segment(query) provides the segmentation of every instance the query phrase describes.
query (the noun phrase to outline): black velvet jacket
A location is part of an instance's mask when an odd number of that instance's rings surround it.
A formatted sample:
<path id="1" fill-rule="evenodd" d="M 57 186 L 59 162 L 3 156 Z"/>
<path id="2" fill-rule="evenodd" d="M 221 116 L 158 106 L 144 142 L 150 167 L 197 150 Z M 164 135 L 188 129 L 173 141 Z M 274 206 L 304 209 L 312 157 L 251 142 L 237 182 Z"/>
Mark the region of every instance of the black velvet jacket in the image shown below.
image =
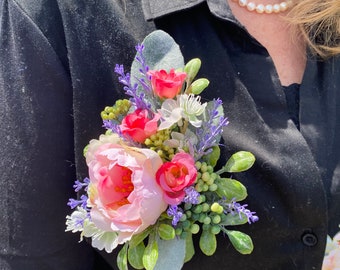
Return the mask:
<path id="1" fill-rule="evenodd" d="M 211 84 L 204 94 L 205 100 L 221 96 L 230 123 L 223 135 L 223 153 L 225 157 L 238 150 L 252 151 L 258 160 L 250 171 L 236 176 L 247 186 L 249 195 L 246 201 L 251 209 L 260 217 L 260 221 L 252 225 L 244 225 L 239 229 L 251 235 L 255 246 L 254 253 L 246 256 L 237 254 L 223 236 L 218 238 L 218 252 L 212 257 L 203 256 L 197 248 L 195 258 L 183 269 L 300 269 L 320 269 L 325 245 L 326 233 L 334 234 L 340 221 L 340 133 L 340 92 L 340 72 L 339 57 L 322 62 L 310 56 L 300 89 L 299 130 L 290 119 L 285 97 L 273 64 L 266 50 L 252 38 L 232 16 L 225 0 L 142 1 L 120 0 L 0 0 L 0 183 L 0 269 L 61 269 L 66 270 L 107 269 L 87 243 L 77 244 L 78 235 L 65 232 L 65 216 L 71 212 L 66 205 L 68 198 L 73 196 L 72 187 L 74 179 L 84 177 L 88 174 L 81 151 L 89 140 L 103 132 L 99 113 L 103 107 L 122 97 L 122 88 L 113 71 L 116 62 L 129 67 L 135 52 L 133 47 L 155 28 L 163 29 L 171 34 L 179 44 L 186 60 L 197 57 L 202 59 L 201 76 L 209 78 Z M 115 269 L 115 254 L 105 255 Z"/>

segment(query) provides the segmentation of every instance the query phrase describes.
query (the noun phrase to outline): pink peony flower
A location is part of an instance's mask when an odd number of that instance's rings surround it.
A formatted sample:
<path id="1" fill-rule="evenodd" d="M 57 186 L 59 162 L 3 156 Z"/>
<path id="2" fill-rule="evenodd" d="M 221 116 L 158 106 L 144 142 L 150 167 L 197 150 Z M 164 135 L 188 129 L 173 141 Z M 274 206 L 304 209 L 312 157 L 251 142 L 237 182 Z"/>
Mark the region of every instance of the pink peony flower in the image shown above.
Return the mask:
<path id="1" fill-rule="evenodd" d="M 186 77 L 186 73 L 184 72 L 177 72 L 173 69 L 172 68 L 168 74 L 167 71 L 163 70 L 155 71 L 149 71 L 148 74 L 151 75 L 151 82 L 154 93 L 161 98 L 167 98 L 171 99 L 175 97 L 180 91 L 184 82 Z"/>
<path id="2" fill-rule="evenodd" d="M 340 268 L 340 232 L 338 232 L 334 237 L 333 239 L 327 242 L 326 253 L 326 257 L 325 255 L 323 263 L 322 267 L 322 270 L 339 270 Z"/>
<path id="3" fill-rule="evenodd" d="M 121 244 L 131 239 L 134 234 L 138 234 L 149 226 L 155 223 L 161 214 L 168 207 L 163 198 L 163 192 L 155 180 L 155 174 L 162 164 L 160 157 L 153 151 L 149 149 L 141 149 L 130 147 L 123 145 L 117 135 L 112 135 L 102 135 L 99 140 L 92 140 L 89 145 L 86 155 L 86 159 L 89 169 L 90 183 L 88 191 L 91 217 L 92 222 L 100 229 L 107 232 L 117 232 L 118 236 L 116 240 L 116 244 Z"/>
<path id="4" fill-rule="evenodd" d="M 160 115 L 156 114 L 154 116 L 152 119 L 148 118 L 148 111 L 144 109 L 137 109 L 132 113 L 127 115 L 122 121 L 120 127 L 122 134 L 130 136 L 135 142 L 144 143 L 145 139 L 149 137 L 157 132 L 157 122 L 160 118 Z"/>
<path id="5" fill-rule="evenodd" d="M 173 158 L 171 162 L 167 162 L 162 165 L 159 169 L 156 174 L 156 182 L 160 185 L 164 192 L 164 198 L 167 203 L 171 205 L 176 205 L 180 203 L 183 199 L 185 195 L 184 189 L 190 186 L 196 181 L 197 171 L 195 167 L 194 160 L 189 154 L 185 153 L 177 153 Z"/>

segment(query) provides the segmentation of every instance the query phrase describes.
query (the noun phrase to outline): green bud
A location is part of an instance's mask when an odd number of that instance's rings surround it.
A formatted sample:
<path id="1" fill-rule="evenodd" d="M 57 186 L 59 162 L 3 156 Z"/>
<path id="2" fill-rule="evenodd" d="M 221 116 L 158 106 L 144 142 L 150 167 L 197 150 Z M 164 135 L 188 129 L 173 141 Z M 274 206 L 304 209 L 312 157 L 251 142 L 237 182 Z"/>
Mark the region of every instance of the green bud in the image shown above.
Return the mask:
<path id="1" fill-rule="evenodd" d="M 184 205 L 184 209 L 187 210 L 191 209 L 192 208 L 192 204 L 190 203 L 185 203 Z"/>
<path id="2" fill-rule="evenodd" d="M 207 170 L 207 163 L 206 162 L 202 162 L 201 169 L 200 168 L 201 172 L 206 172 Z"/>
<path id="3" fill-rule="evenodd" d="M 182 234 L 183 229 L 179 227 L 178 226 L 175 230 L 175 234 L 178 236 Z"/>
<path id="4" fill-rule="evenodd" d="M 211 218 L 208 216 L 207 215 L 203 221 L 204 224 L 210 224 L 211 222 Z"/>
<path id="5" fill-rule="evenodd" d="M 211 211 L 219 214 L 223 213 L 223 208 L 218 202 L 214 202 L 211 206 Z"/>
<path id="6" fill-rule="evenodd" d="M 221 221 L 221 217 L 219 215 L 215 215 L 214 217 L 213 215 L 212 222 L 215 224 L 219 224 Z"/>
<path id="7" fill-rule="evenodd" d="M 203 203 L 202 206 L 202 212 L 206 212 L 209 211 L 210 207 L 211 206 L 207 203 Z"/>
<path id="8" fill-rule="evenodd" d="M 197 224 L 192 224 L 190 228 L 190 232 L 193 234 L 197 234 L 199 232 L 200 228 L 201 227 Z"/>
<path id="9" fill-rule="evenodd" d="M 212 191 L 213 192 L 217 190 L 218 186 L 214 183 L 209 186 L 209 191 Z"/>
<path id="10" fill-rule="evenodd" d="M 158 233 L 161 239 L 162 238 L 164 240 L 170 240 L 174 238 L 175 236 L 175 230 L 171 225 L 165 224 L 161 224 L 158 228 Z"/>
<path id="11" fill-rule="evenodd" d="M 187 74 L 187 80 L 191 82 L 196 76 L 201 66 L 201 60 L 197 58 L 194 58 L 187 63 L 184 68 L 184 72 Z"/>
<path id="12" fill-rule="evenodd" d="M 215 235 L 219 234 L 221 230 L 221 227 L 218 225 L 214 225 L 210 227 L 210 232 Z"/>
<path id="13" fill-rule="evenodd" d="M 206 182 L 209 181 L 210 177 L 210 174 L 207 172 L 205 172 L 203 173 L 201 179 L 202 177 L 202 180 Z"/>
<path id="14" fill-rule="evenodd" d="M 194 213 L 201 213 L 202 211 L 202 206 L 201 205 L 197 205 L 193 210 Z"/>
<path id="15" fill-rule="evenodd" d="M 231 157 L 227 162 L 224 168 L 225 171 L 230 172 L 240 172 L 248 170 L 250 168 L 251 168 L 255 161 L 255 158 L 253 154 L 249 152 L 243 151 L 239 151 L 231 156 Z"/>
<path id="16" fill-rule="evenodd" d="M 187 220 L 187 218 L 186 214 L 183 214 L 180 219 L 181 222 L 182 220 L 182 222 Z"/>
<path id="17" fill-rule="evenodd" d="M 201 78 L 196 80 L 190 85 L 189 92 L 197 95 L 201 94 L 201 93 L 204 89 L 208 87 L 209 83 L 210 83 L 208 79 L 204 78 Z"/>

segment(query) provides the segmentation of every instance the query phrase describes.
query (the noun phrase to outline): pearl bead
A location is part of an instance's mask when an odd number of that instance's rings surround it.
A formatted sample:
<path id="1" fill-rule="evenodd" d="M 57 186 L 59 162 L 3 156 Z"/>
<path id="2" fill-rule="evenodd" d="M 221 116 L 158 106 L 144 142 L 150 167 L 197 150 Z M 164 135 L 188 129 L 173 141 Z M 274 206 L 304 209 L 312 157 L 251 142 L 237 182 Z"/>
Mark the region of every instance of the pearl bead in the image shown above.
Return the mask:
<path id="1" fill-rule="evenodd" d="M 280 11 L 282 11 L 283 12 L 287 10 L 287 3 L 285 2 L 281 2 L 280 5 Z"/>
<path id="2" fill-rule="evenodd" d="M 245 7 L 247 5 L 248 1 L 246 0 L 239 0 L 238 2 L 241 7 Z"/>
<path id="3" fill-rule="evenodd" d="M 273 6 L 270 4 L 269 4 L 265 6 L 265 11 L 268 15 L 269 14 L 273 12 Z"/>
<path id="4" fill-rule="evenodd" d="M 278 4 L 274 4 L 273 7 L 273 12 L 275 13 L 279 13 L 280 11 L 280 5 Z"/>
<path id="5" fill-rule="evenodd" d="M 254 11 L 256 8 L 256 7 L 255 3 L 251 2 L 250 1 L 247 5 L 247 9 L 250 11 Z"/>
<path id="6" fill-rule="evenodd" d="M 256 12 L 259 13 L 263 13 L 265 9 L 265 8 L 263 4 L 258 4 L 256 7 Z"/>
<path id="7" fill-rule="evenodd" d="M 258 4 L 253 3 L 255 2 L 248 2 L 248 0 L 232 0 L 233 2 L 237 2 L 240 7 L 244 7 L 248 9 L 247 10 L 251 12 L 255 11 L 256 13 L 263 14 L 267 14 L 284 12 L 293 5 L 293 0 L 289 0 L 283 1 L 278 4 L 269 4 L 265 5 L 260 3 Z"/>

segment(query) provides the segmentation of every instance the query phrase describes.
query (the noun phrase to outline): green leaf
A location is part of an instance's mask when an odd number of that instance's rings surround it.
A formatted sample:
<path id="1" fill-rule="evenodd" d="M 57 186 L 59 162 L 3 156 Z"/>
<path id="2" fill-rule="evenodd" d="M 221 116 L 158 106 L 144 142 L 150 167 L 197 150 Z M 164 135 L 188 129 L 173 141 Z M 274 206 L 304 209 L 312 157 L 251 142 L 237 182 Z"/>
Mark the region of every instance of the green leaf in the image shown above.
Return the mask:
<path id="1" fill-rule="evenodd" d="M 133 267 L 136 269 L 144 269 L 143 260 L 142 260 L 145 248 L 145 246 L 143 242 L 141 242 L 141 243 L 134 247 L 133 248 L 129 247 L 128 252 L 128 261 L 132 267 Z"/>
<path id="2" fill-rule="evenodd" d="M 171 225 L 162 223 L 158 228 L 158 233 L 161 239 L 162 238 L 164 240 L 170 240 L 174 238 L 175 236 L 175 230 Z"/>
<path id="3" fill-rule="evenodd" d="M 244 224 L 248 222 L 247 216 L 243 213 L 235 214 L 233 215 L 229 213 L 226 216 L 220 224 L 220 225 L 229 226 L 240 225 Z M 241 218 L 240 216 L 241 214 Z"/>
<path id="4" fill-rule="evenodd" d="M 246 234 L 239 231 L 234 231 L 226 230 L 227 229 L 223 230 L 226 232 L 232 244 L 237 251 L 242 254 L 250 254 L 253 250 L 254 248 L 252 240 L 249 235 Z"/>
<path id="5" fill-rule="evenodd" d="M 142 258 L 143 264 L 146 270 L 153 270 L 157 262 L 158 258 L 158 244 L 155 238 L 155 235 L 153 234 L 152 233 L 149 237 L 148 245 L 146 247 Z"/>
<path id="6" fill-rule="evenodd" d="M 134 235 L 133 236 L 129 242 L 129 246 L 132 247 L 134 247 L 138 245 L 149 235 L 153 228 L 153 227 L 149 226 L 151 227 L 149 227 L 145 230 L 138 234 Z"/>
<path id="7" fill-rule="evenodd" d="M 127 261 L 127 250 L 128 244 L 125 244 L 121 250 L 119 252 L 117 256 L 117 265 L 119 269 L 120 270 L 128 270 Z"/>
<path id="8" fill-rule="evenodd" d="M 187 81 L 191 82 L 196 76 L 201 66 L 201 60 L 198 58 L 193 58 L 195 59 L 191 59 L 185 66 L 183 71 L 187 73 Z"/>
<path id="9" fill-rule="evenodd" d="M 245 151 L 239 151 L 231 156 L 231 158 L 229 159 L 224 167 L 225 171 L 230 172 L 240 172 L 248 170 L 250 168 L 251 168 L 255 161 L 255 158 L 253 154 L 249 152 Z"/>
<path id="10" fill-rule="evenodd" d="M 193 242 L 192 235 L 191 233 L 188 233 L 186 239 L 185 238 L 186 242 L 186 246 L 185 257 L 184 262 L 187 262 L 191 260 L 195 253 L 195 250 Z"/>
<path id="11" fill-rule="evenodd" d="M 244 200 L 247 196 L 247 191 L 245 186 L 240 182 L 234 179 L 226 178 L 219 178 L 221 179 L 216 179 L 215 182 L 216 183 L 218 188 L 217 188 L 216 192 L 221 198 L 224 197 L 228 200 L 230 200 L 234 199 L 238 201 Z"/>
<path id="12" fill-rule="evenodd" d="M 200 237 L 199 244 L 200 248 L 205 255 L 210 256 L 214 254 L 216 250 L 217 246 L 216 236 L 208 230 L 203 230 L 201 235 Z"/>
<path id="13" fill-rule="evenodd" d="M 219 146 L 216 146 L 212 147 L 212 152 L 205 156 L 204 155 L 204 160 L 210 165 L 213 167 L 215 167 L 220 157 L 220 150 Z"/>
<path id="14" fill-rule="evenodd" d="M 197 95 L 201 94 L 203 90 L 209 86 L 209 80 L 205 78 L 201 78 L 196 80 L 190 85 L 188 92 Z"/>

